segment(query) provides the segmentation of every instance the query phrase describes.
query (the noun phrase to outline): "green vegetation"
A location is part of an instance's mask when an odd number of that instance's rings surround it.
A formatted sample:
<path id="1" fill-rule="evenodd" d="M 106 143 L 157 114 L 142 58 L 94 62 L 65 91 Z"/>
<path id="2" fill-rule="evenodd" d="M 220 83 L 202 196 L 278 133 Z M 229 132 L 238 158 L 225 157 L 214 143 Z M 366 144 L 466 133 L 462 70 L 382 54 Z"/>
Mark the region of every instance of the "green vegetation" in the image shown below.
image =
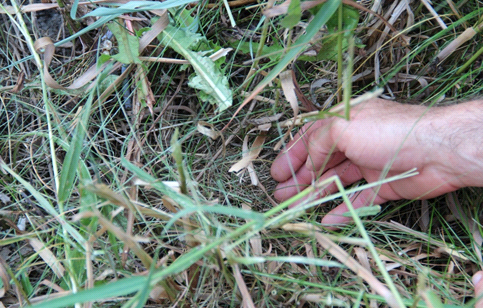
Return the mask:
<path id="1" fill-rule="evenodd" d="M 320 200 L 310 200 L 293 209 L 288 206 L 306 195 L 308 190 L 278 205 L 271 197 L 276 184 L 270 177 L 269 169 L 277 150 L 297 128 L 290 120 L 299 115 L 299 122 L 335 115 L 332 105 L 348 114 L 352 97 L 381 92 L 383 97 L 413 104 L 443 105 L 478 96 L 483 88 L 481 67 L 483 11 L 478 1 L 433 1 L 432 11 L 420 1 L 328 1 L 310 8 L 307 1 L 212 0 L 208 1 L 178 0 L 88 4 L 75 1 L 0 6 L 0 305 L 16 307 L 309 307 L 459 307 L 472 305 L 471 275 L 482 268 L 481 190 L 469 188 L 428 201 L 402 201 L 350 211 L 356 223 L 338 231 L 323 230 L 318 221 L 333 205 L 366 188 L 411 175 L 413 170 L 394 178 L 344 188 L 337 177 L 326 180 L 339 184 L 340 192 Z M 59 29 L 51 25 L 56 19 L 62 23 Z"/>

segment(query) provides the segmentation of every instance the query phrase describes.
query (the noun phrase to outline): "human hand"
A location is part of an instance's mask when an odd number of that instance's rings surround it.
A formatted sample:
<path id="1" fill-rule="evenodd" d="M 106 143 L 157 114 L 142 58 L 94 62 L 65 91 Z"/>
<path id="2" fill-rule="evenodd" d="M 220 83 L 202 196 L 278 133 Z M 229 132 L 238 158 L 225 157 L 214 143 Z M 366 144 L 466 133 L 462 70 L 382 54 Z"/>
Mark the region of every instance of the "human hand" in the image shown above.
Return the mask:
<path id="1" fill-rule="evenodd" d="M 479 271 L 473 276 L 472 281 L 474 285 L 475 293 L 475 298 L 477 298 L 477 302 L 476 302 L 474 307 L 477 308 L 483 308 L 483 271 Z"/>
<path id="2" fill-rule="evenodd" d="M 480 174 L 483 168 L 477 149 L 465 139 L 471 139 L 463 133 L 458 136 L 458 128 L 471 126 L 478 130 L 479 136 L 483 135 L 479 123 L 469 122 L 468 116 L 473 117 L 475 110 L 481 110 L 481 104 L 469 103 L 446 107 L 436 107 L 428 109 L 424 106 L 406 105 L 380 99 L 374 99 L 351 109 L 351 121 L 335 117 L 306 124 L 273 163 L 271 170 L 272 177 L 279 182 L 274 194 L 275 198 L 280 201 L 286 200 L 315 182 L 320 182 L 337 174 L 344 186 L 352 184 L 362 179 L 370 183 L 385 177 L 396 175 L 417 167 L 418 175 L 388 183 L 376 188 L 365 190 L 355 195 L 351 201 L 354 208 L 383 203 L 390 200 L 431 198 L 467 186 L 481 186 Z M 342 203 L 323 218 L 322 223 L 328 225 L 335 225 L 349 222 L 352 218 L 341 215 L 348 211 L 346 204 Z M 334 183 L 315 192 L 317 198 L 333 193 L 338 190 Z"/>

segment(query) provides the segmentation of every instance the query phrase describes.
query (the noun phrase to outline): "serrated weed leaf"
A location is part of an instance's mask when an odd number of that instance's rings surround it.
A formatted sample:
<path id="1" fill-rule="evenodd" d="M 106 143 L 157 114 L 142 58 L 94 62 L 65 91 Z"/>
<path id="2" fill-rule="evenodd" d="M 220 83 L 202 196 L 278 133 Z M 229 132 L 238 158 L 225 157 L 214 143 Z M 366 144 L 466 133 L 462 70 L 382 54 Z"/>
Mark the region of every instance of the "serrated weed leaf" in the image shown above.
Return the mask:
<path id="1" fill-rule="evenodd" d="M 141 64 L 139 57 L 139 38 L 133 35 L 126 29 L 117 23 L 111 23 L 107 26 L 117 39 L 118 45 L 119 53 L 111 57 L 120 62 L 125 64 L 129 64 L 134 63 Z"/>
<path id="2" fill-rule="evenodd" d="M 195 71 L 195 75 L 190 78 L 189 86 L 202 91 L 199 98 L 203 101 L 207 101 L 218 106 L 218 112 L 223 111 L 232 105 L 232 92 L 228 85 L 228 80 L 216 66 L 210 58 L 192 50 L 194 44 L 202 38 L 199 34 L 195 35 L 191 32 L 173 27 L 169 25 L 163 32 L 161 36 L 162 41 L 189 61 Z"/>

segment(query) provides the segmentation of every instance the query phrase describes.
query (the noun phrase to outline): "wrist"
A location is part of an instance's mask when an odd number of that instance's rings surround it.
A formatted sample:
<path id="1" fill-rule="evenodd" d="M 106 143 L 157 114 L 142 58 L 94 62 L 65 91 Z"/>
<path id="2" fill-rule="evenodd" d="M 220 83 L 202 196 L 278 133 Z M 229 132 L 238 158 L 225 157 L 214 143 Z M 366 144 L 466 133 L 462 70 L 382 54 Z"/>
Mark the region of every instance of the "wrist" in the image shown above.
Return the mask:
<path id="1" fill-rule="evenodd" d="M 483 187 L 483 101 L 473 101 L 465 103 L 444 107 L 434 107 L 429 111 L 425 121 L 429 126 L 429 131 L 425 133 L 431 139 L 429 156 L 435 164 L 438 164 L 442 174 L 448 182 L 457 187 L 476 186 Z"/>

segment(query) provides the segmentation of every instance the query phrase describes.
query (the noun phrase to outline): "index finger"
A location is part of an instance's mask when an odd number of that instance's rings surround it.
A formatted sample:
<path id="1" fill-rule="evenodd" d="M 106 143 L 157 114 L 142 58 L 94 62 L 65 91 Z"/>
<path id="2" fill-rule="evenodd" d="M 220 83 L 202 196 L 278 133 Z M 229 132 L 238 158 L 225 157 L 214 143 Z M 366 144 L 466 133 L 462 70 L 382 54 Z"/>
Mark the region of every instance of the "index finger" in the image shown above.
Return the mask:
<path id="1" fill-rule="evenodd" d="M 317 121 L 306 124 L 299 130 L 294 139 L 287 144 L 284 150 L 281 151 L 273 163 L 271 169 L 271 174 L 274 179 L 279 182 L 284 182 L 293 176 L 301 166 L 305 164 L 308 154 L 308 142 L 310 139 L 310 135 L 318 128 L 325 124 L 323 120 Z"/>

